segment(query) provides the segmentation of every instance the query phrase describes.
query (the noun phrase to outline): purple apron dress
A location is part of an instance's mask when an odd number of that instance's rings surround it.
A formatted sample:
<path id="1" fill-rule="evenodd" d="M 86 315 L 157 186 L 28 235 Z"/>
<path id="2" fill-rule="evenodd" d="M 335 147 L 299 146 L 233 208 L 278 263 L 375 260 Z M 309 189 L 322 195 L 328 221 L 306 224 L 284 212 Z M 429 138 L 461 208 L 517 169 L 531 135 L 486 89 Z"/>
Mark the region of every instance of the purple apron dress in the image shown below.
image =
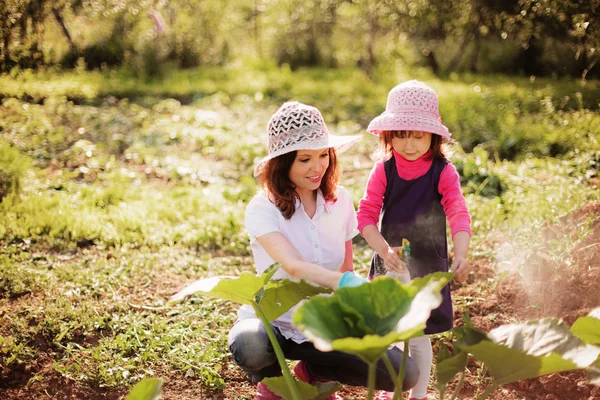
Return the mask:
<path id="1" fill-rule="evenodd" d="M 446 231 L 446 217 L 441 204 L 441 196 L 438 191 L 438 186 L 441 173 L 449 161 L 442 158 L 435 158 L 430 168 L 424 175 L 413 180 L 405 180 L 399 177 L 394 156 L 389 160 L 385 161 L 384 166 L 387 182 L 383 203 L 380 231 L 391 247 L 401 247 L 403 237 L 410 241 L 411 256 L 408 267 L 412 279 L 436 272 L 448 272 L 448 255 Z M 449 283 L 442 290 L 442 303 L 437 309 L 433 310 L 427 322 L 425 334 L 439 333 L 453 329 L 453 315 Z M 387 272 L 383 265 L 383 260 L 376 252 L 372 259 L 369 275 L 371 278 L 383 275 Z"/>

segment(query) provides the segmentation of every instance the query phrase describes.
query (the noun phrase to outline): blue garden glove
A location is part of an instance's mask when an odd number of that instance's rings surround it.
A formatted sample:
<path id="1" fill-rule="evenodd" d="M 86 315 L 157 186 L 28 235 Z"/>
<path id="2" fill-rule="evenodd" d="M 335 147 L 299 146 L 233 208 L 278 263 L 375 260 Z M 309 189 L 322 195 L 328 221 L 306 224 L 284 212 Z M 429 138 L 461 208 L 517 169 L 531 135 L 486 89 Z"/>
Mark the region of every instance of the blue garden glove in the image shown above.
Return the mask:
<path id="1" fill-rule="evenodd" d="M 351 271 L 346 271 L 348 272 L 344 272 L 338 284 L 338 288 L 347 287 L 356 287 L 369 282 L 367 279 L 360 276 Z"/>

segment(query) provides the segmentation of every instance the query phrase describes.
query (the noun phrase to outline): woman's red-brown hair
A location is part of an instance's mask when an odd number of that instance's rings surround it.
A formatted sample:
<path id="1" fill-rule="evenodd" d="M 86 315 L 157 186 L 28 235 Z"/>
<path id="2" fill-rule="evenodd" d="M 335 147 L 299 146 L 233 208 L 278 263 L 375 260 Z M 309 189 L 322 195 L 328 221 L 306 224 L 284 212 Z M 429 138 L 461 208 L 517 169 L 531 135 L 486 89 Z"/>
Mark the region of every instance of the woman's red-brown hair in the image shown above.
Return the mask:
<path id="1" fill-rule="evenodd" d="M 295 211 L 295 205 L 296 201 L 299 197 L 295 191 L 295 186 L 289 177 L 290 169 L 298 153 L 294 151 L 282 155 L 272 159 L 267 162 L 258 178 L 260 184 L 286 219 L 290 219 Z M 327 202 L 334 202 L 337 200 L 336 193 L 336 187 L 339 181 L 337 157 L 334 148 L 329 148 L 329 165 L 323 177 L 321 184 L 319 188 Z"/>
<path id="2" fill-rule="evenodd" d="M 386 160 L 390 159 L 393 153 L 392 139 L 401 135 L 408 135 L 412 131 L 399 130 L 391 130 L 389 131 L 382 131 L 379 135 L 379 147 L 377 152 L 378 158 L 382 158 Z M 431 153 L 429 159 L 433 159 L 437 157 L 446 158 L 444 150 L 444 139 L 439 135 L 432 133 L 432 138 L 430 147 Z"/>

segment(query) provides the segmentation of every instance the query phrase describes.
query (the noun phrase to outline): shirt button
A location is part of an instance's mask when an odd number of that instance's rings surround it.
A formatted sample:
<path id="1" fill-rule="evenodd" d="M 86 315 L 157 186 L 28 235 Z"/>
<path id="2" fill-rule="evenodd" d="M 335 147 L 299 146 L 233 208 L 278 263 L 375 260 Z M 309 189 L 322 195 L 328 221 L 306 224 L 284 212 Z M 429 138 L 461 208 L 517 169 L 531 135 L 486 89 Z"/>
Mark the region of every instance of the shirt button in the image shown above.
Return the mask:
<path id="1" fill-rule="evenodd" d="M 311 229 L 315 229 L 315 226 L 313 225 L 311 225 Z"/>
<path id="2" fill-rule="evenodd" d="M 320 262 L 316 262 L 317 265 L 321 265 L 321 263 Z"/>
<path id="3" fill-rule="evenodd" d="M 314 245 L 315 248 L 319 248 L 319 245 L 317 244 Z"/>

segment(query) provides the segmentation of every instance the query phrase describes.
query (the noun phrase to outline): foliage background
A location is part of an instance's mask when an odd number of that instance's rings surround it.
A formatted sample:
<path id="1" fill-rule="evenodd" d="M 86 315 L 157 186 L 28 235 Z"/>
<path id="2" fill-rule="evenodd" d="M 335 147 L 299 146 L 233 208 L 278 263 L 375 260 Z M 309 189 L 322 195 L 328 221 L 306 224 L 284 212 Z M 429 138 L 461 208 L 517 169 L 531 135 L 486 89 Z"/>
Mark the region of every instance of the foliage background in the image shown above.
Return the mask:
<path id="1" fill-rule="evenodd" d="M 9 71 L 14 67 L 27 68 L 45 65 L 79 66 L 91 69 L 126 65 L 142 76 L 160 75 L 168 67 L 189 68 L 201 65 L 225 65 L 234 60 L 252 58 L 288 65 L 293 69 L 303 66 L 352 67 L 358 66 L 370 74 L 376 64 L 397 63 L 403 66 L 423 65 L 441 75 L 455 71 L 490 72 L 544 76 L 598 76 L 597 67 L 600 38 L 599 22 L 593 16 L 600 14 L 600 1 L 546 0 L 403 0 L 309 0 L 305 1 L 275 0 L 242 1 L 238 0 L 6 0 L 0 7 L 0 70 Z"/>
<path id="2" fill-rule="evenodd" d="M 547 237 L 569 215 L 600 199 L 600 85 L 598 79 L 598 1 L 324 1 L 252 1 L 6 0 L 0 4 L 0 398 L 38 398 L 48 393 L 59 398 L 117 397 L 143 376 L 165 376 L 167 397 L 193 398 L 207 391 L 234 398 L 252 398 L 254 391 L 240 392 L 246 383 L 228 355 L 226 335 L 235 318 L 235 306 L 218 301 L 191 302 L 175 309 L 164 306 L 169 296 L 194 279 L 217 275 L 234 275 L 254 269 L 242 216 L 247 203 L 259 188 L 251 175 L 254 162 L 266 154 L 265 123 L 282 102 L 292 99 L 318 106 L 334 134 L 359 134 L 384 107 L 388 90 L 408 78 L 424 80 L 439 93 L 441 114 L 457 142 L 450 148 L 473 219 L 472 258 L 474 265 L 489 265 L 490 275 L 477 275 L 454 296 L 457 312 L 480 310 L 479 320 L 484 326 L 517 321 L 519 317 L 508 311 L 488 311 L 505 274 L 542 277 L 525 287 L 537 287 L 560 273 L 582 277 L 598 268 L 592 258 L 578 267 L 573 255 L 578 246 L 592 247 L 600 216 L 590 212 L 562 236 Z M 341 157 L 344 185 L 358 203 L 372 165 L 376 139 L 366 133 L 362 141 Z M 372 252 L 359 237 L 354 242 L 355 268 L 364 275 Z M 486 376 L 482 366 L 472 366 L 466 379 L 477 389 Z M 541 314 L 552 297 L 534 303 Z M 597 286 L 578 293 L 599 293 Z M 560 384 L 573 392 L 582 388 Z"/>

